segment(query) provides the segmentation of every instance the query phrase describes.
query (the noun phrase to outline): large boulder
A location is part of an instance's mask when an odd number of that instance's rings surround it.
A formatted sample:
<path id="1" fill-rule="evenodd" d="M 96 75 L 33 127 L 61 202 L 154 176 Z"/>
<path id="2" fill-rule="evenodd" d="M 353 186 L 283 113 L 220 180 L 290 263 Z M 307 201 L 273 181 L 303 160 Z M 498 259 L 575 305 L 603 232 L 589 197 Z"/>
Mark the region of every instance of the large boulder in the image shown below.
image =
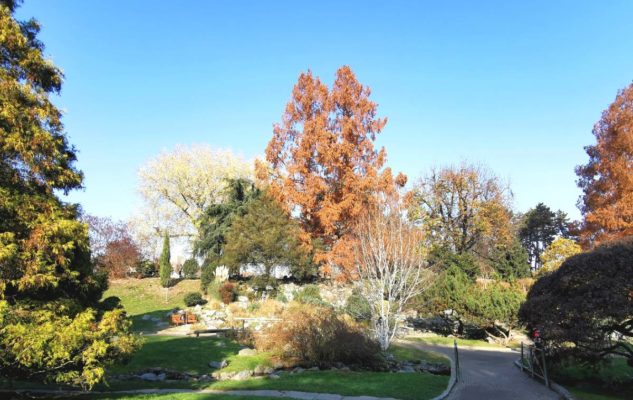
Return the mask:
<path id="1" fill-rule="evenodd" d="M 257 351 L 253 349 L 247 348 L 243 348 L 245 349 L 241 349 L 238 353 L 239 356 L 252 356 L 257 354 Z"/>

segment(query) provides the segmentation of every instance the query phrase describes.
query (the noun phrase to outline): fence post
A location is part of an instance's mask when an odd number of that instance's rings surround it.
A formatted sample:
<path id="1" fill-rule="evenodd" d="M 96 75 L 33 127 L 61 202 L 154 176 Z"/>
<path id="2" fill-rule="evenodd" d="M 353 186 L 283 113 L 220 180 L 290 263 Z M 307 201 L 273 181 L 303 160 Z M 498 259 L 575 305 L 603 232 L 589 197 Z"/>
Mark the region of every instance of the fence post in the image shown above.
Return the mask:
<path id="1" fill-rule="evenodd" d="M 454 339 L 454 347 L 455 363 L 455 367 L 456 371 L 455 372 L 456 382 L 460 380 L 460 374 L 461 376 L 459 360 L 458 348 L 456 339 Z"/>
<path id="2" fill-rule="evenodd" d="M 534 378 L 534 358 L 533 349 L 531 346 L 529 350 L 529 355 L 531 374 L 532 378 Z"/>
<path id="3" fill-rule="evenodd" d="M 541 358 L 542 362 L 543 374 L 546 386 L 549 387 L 550 387 L 548 376 L 545 359 L 545 353 L 543 349 L 541 349 Z"/>
<path id="4" fill-rule="evenodd" d="M 523 373 L 524 370 L 524 344 L 525 343 L 521 342 L 521 355 L 520 364 L 520 368 Z"/>

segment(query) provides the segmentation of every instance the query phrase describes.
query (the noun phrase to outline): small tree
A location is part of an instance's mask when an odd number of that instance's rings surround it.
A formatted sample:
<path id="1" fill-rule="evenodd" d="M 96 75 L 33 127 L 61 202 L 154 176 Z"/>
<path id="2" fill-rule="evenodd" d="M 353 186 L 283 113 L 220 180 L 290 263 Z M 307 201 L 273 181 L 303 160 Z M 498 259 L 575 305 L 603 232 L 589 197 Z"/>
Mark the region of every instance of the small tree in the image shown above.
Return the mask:
<path id="1" fill-rule="evenodd" d="M 292 274 L 301 279 L 307 274 L 315 272 L 310 270 L 311 263 L 309 251 L 300 240 L 301 230 L 298 224 L 294 221 L 290 217 L 277 201 L 264 194 L 259 198 L 249 202 L 244 215 L 235 218 L 228 232 L 222 263 L 228 267 L 233 273 L 237 273 L 242 264 L 262 264 L 265 269 L 265 275 L 269 277 L 275 265 L 288 265 L 291 269 Z"/>
<path id="2" fill-rule="evenodd" d="M 197 276 L 200 269 L 200 267 L 198 263 L 195 259 L 192 258 L 185 261 L 182 268 L 184 277 L 188 279 L 195 279 Z"/>
<path id="3" fill-rule="evenodd" d="M 159 268 L 160 280 L 161 286 L 165 287 L 169 287 L 171 282 L 171 278 L 172 268 L 170 261 L 170 240 L 167 232 L 164 237 L 163 247 L 161 255 L 159 261 Z"/>
<path id="4" fill-rule="evenodd" d="M 421 231 L 406 220 L 399 206 L 383 208 L 376 208 L 363 216 L 356 227 L 356 275 L 359 290 L 369 302 L 372 328 L 382 350 L 387 350 L 397 331 L 399 322 L 395 315 L 401 314 L 409 301 L 424 290 L 429 283 L 432 275 L 421 246 L 423 237 Z"/>
<path id="5" fill-rule="evenodd" d="M 551 243 L 549 247 L 547 247 L 541 256 L 542 266 L 538 271 L 539 275 L 551 272 L 559 268 L 566 259 L 574 255 L 582 252 L 582 248 L 574 240 L 563 238 L 558 238 Z"/>

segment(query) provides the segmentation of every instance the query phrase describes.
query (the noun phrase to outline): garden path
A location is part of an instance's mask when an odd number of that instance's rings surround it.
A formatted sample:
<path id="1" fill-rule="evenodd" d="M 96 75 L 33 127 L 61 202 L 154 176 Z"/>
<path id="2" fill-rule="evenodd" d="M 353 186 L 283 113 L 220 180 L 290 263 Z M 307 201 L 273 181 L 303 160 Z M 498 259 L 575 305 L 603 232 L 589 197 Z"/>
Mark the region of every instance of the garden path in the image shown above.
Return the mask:
<path id="1" fill-rule="evenodd" d="M 540 383 L 532 379 L 514 365 L 514 361 L 520 357 L 518 352 L 503 348 L 498 349 L 490 348 L 459 348 L 459 359 L 461 367 L 461 377 L 446 400 L 488 400 L 492 399 L 509 400 L 556 400 L 560 398 L 556 393 Z M 438 352 L 452 358 L 454 357 L 454 351 L 452 346 L 429 345 L 411 342 L 405 342 L 409 345 L 420 349 Z"/>

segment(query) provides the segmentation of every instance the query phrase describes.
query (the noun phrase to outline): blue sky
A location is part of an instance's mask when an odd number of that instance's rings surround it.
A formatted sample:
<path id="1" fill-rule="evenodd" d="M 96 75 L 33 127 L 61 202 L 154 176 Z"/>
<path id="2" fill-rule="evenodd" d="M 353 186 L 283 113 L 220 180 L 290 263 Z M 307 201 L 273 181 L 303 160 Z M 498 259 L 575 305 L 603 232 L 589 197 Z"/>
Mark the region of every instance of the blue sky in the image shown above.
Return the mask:
<path id="1" fill-rule="evenodd" d="M 416 179 L 430 167 L 467 160 L 486 163 L 498 176 L 509 180 L 515 196 L 515 208 L 523 212 L 540 201 L 579 217 L 575 204 L 580 193 L 575 184 L 574 166 L 586 162 L 583 146 L 593 143 L 592 127 L 619 90 L 633 80 L 633 42 L 630 31 L 633 2 L 627 1 L 358 1 L 279 2 L 207 1 L 131 1 L 27 0 L 18 12 L 18 18 L 35 17 L 40 21 L 47 55 L 65 71 L 66 81 L 57 104 L 66 111 L 65 122 L 70 141 L 79 148 L 79 167 L 86 173 L 85 190 L 70 196 L 90 213 L 124 219 L 131 215 L 137 203 L 136 172 L 147 159 L 178 144 L 204 143 L 233 150 L 249 158 L 262 154 L 300 72 L 309 69 L 329 83 L 339 65 L 350 65 L 361 82 L 371 87 L 381 115 L 390 119 L 377 144 L 386 146 L 389 166 Z"/>

